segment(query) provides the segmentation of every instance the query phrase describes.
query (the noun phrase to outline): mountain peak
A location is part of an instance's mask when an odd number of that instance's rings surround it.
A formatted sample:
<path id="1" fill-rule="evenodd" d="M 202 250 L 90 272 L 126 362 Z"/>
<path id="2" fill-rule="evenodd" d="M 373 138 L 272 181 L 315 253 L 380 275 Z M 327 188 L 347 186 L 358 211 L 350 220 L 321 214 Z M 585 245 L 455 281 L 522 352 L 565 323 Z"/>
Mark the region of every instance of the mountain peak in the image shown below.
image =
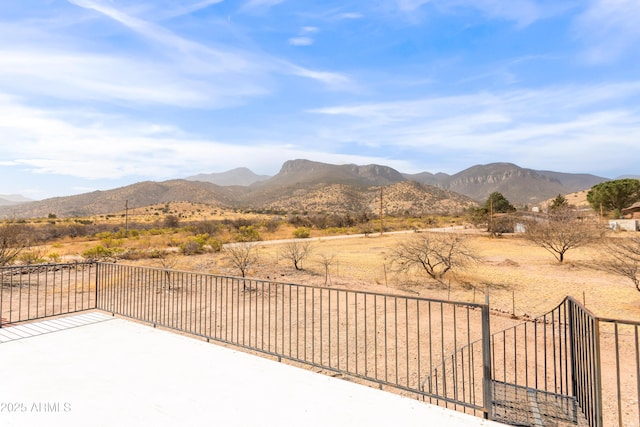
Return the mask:
<path id="1" fill-rule="evenodd" d="M 335 165 L 302 159 L 298 159 L 285 162 L 282 167 L 279 173 L 265 183 L 289 186 L 305 183 L 330 184 L 342 183 L 352 185 L 368 186 L 377 185 L 388 185 L 406 180 L 401 173 L 394 169 L 387 166 L 377 165 L 372 164 L 363 166 L 352 164 Z"/>
<path id="2" fill-rule="evenodd" d="M 212 183 L 221 186 L 247 186 L 268 179 L 270 176 L 262 175 L 258 175 L 246 167 L 240 167 L 221 173 L 199 174 L 185 178 L 190 181 L 199 181 Z"/>

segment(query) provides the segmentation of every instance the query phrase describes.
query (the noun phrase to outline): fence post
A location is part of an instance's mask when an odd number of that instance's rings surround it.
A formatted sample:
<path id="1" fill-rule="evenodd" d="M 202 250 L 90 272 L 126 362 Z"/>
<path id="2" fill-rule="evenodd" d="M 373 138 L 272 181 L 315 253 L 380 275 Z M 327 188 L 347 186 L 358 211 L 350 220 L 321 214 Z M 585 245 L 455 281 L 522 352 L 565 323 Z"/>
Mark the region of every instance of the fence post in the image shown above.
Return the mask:
<path id="1" fill-rule="evenodd" d="M 594 327 L 593 331 L 594 335 L 594 355 L 595 375 L 593 388 L 594 390 L 594 407 L 595 426 L 603 426 L 603 416 L 602 387 L 602 382 L 601 377 L 602 369 L 600 339 L 600 319 L 594 316 Z"/>
<path id="2" fill-rule="evenodd" d="M 569 297 L 565 300 L 568 307 L 568 321 L 570 337 L 572 394 L 582 408 L 588 421 L 592 427 L 603 427 L 601 372 L 602 370 L 600 339 L 600 322 L 598 318 L 577 303 Z M 593 346 L 588 346 L 585 342 L 588 334 Z M 585 394 L 590 393 L 591 400 Z M 593 376 L 589 378 L 589 371 Z M 589 407 L 583 407 L 589 403 Z"/>
<path id="3" fill-rule="evenodd" d="M 577 341 L 575 312 L 575 308 L 571 298 L 566 298 L 565 303 L 568 309 L 568 319 L 567 319 L 569 331 L 569 341 L 571 365 L 571 394 L 578 399 L 581 399 L 578 395 L 578 389 L 576 374 L 577 376 L 577 365 L 578 361 L 577 348 Z M 578 403 L 582 405 L 584 403 L 579 400 Z"/>
<path id="4" fill-rule="evenodd" d="M 483 395 L 484 417 L 486 419 L 492 420 L 494 417 L 493 411 L 492 386 L 491 357 L 491 342 L 490 323 L 489 300 L 488 292 L 485 299 L 485 304 L 482 308 L 482 345 L 483 367 Z"/>
<path id="5" fill-rule="evenodd" d="M 99 306 L 98 301 L 99 293 L 98 289 L 99 285 L 99 263 L 95 261 L 95 276 L 96 274 L 95 281 L 95 304 L 94 308 L 98 308 Z"/>
<path id="6" fill-rule="evenodd" d="M 4 276 L 2 275 L 0 275 L 0 328 L 2 328 L 2 311 L 3 303 L 4 285 Z"/>

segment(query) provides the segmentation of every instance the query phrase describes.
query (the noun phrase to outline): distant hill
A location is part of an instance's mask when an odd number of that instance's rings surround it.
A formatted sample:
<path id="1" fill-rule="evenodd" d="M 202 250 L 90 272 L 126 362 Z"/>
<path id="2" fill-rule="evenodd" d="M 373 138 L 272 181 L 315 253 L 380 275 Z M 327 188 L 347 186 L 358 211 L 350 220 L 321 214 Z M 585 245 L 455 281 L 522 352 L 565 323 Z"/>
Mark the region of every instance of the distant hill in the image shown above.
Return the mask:
<path id="1" fill-rule="evenodd" d="M 310 188 L 294 190 L 262 205 L 267 209 L 306 212 L 351 213 L 378 213 L 380 208 L 380 188 L 383 194 L 383 209 L 386 215 L 404 215 L 445 214 L 456 213 L 473 206 L 477 206 L 476 202 L 465 196 L 441 189 L 412 181 L 404 181 L 384 186 L 371 186 L 367 187 L 339 184 L 319 184 Z"/>
<path id="2" fill-rule="evenodd" d="M 199 181 L 212 183 L 221 186 L 247 186 L 257 182 L 264 181 L 270 177 L 266 175 L 257 175 L 249 169 L 245 167 L 242 167 L 219 173 L 200 174 L 188 177 L 185 179 L 192 181 Z"/>
<path id="3" fill-rule="evenodd" d="M 453 175 L 425 172 L 413 175 L 403 174 L 392 168 L 380 165 L 335 165 L 300 159 L 285 162 L 278 174 L 246 185 L 237 185 L 240 179 L 252 180 L 259 176 L 244 167 L 221 174 L 197 175 L 188 179 L 159 182 L 146 181 L 106 191 L 99 191 L 66 197 L 61 197 L 0 207 L 0 218 L 18 218 L 45 217 L 52 213 L 59 217 L 85 216 L 121 212 L 126 204 L 131 208 L 141 207 L 170 202 L 194 202 L 222 208 L 312 212 L 379 212 L 379 190 L 383 189 L 385 211 L 389 214 L 411 214 L 416 215 L 457 212 L 485 201 L 492 192 L 499 191 L 515 205 L 537 205 L 560 194 L 565 195 L 585 190 L 608 179 L 586 174 L 574 174 L 526 169 L 510 163 L 497 163 L 477 165 Z M 222 185 L 193 179 L 207 176 L 230 185 Z"/>
<path id="4" fill-rule="evenodd" d="M 484 165 L 477 165 L 452 175 L 440 173 L 435 175 L 426 173 L 411 175 L 403 175 L 407 178 L 442 188 L 465 195 L 479 202 L 484 202 L 492 192 L 501 192 L 512 204 L 523 205 L 534 205 L 557 195 L 572 193 L 591 188 L 594 185 L 609 179 L 587 174 L 574 174 L 526 169 L 510 163 L 492 163 Z"/>
<path id="5" fill-rule="evenodd" d="M 405 181 L 401 173 L 389 167 L 376 165 L 359 166 L 351 164 L 345 165 L 335 165 L 305 160 L 292 160 L 284 163 L 278 174 L 266 180 L 251 185 L 246 193 L 239 196 L 238 200 L 241 205 L 246 206 L 264 205 L 273 206 L 275 200 L 284 200 L 288 198 L 303 195 L 308 191 L 319 191 L 324 187 L 341 186 L 354 187 L 353 191 L 361 191 L 371 186 L 382 186 Z"/>
<path id="6" fill-rule="evenodd" d="M 354 164 L 336 165 L 300 159 L 285 162 L 277 175 L 255 185 L 261 187 L 282 186 L 286 187 L 304 185 L 311 183 L 316 184 L 345 184 L 359 186 L 386 185 L 407 180 L 402 174 L 394 169 L 386 166 L 376 165 L 359 166 Z"/>
<path id="7" fill-rule="evenodd" d="M 0 206 L 7 206 L 34 201 L 21 195 L 14 194 L 10 195 L 4 195 L 0 194 Z"/>
<path id="8" fill-rule="evenodd" d="M 163 182 L 146 181 L 106 191 L 99 191 L 64 197 L 59 197 L 7 207 L 0 208 L 0 217 L 9 218 L 38 218 L 47 217 L 51 212 L 59 217 L 77 217 L 118 212 L 123 210 L 126 203 L 131 208 L 175 201 L 188 201 L 209 204 L 215 206 L 223 206 L 232 204 L 232 193 L 224 187 L 208 183 L 183 180 L 172 180 Z"/>

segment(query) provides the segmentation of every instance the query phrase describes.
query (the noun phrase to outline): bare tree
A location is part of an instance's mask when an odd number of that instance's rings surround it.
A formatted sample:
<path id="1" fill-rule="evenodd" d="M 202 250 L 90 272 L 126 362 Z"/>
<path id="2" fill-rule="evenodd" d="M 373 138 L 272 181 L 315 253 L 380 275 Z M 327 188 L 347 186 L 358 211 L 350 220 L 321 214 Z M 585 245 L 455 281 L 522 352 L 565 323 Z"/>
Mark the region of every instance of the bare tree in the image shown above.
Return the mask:
<path id="1" fill-rule="evenodd" d="M 157 251 L 156 254 L 158 260 L 164 272 L 165 276 L 166 283 L 166 287 L 170 290 L 172 289 L 171 274 L 172 271 L 176 266 L 178 262 L 178 258 L 176 253 L 162 250 L 164 251 Z"/>
<path id="2" fill-rule="evenodd" d="M 295 239 L 288 241 L 282 246 L 280 250 L 280 254 L 283 258 L 292 262 L 296 270 L 302 270 L 302 263 L 312 252 L 313 248 L 311 244 L 312 242 L 308 240 Z"/>
<path id="3" fill-rule="evenodd" d="M 598 241 L 602 238 L 603 231 L 599 228 L 597 223 L 592 221 L 578 218 L 574 212 L 569 209 L 560 209 L 555 211 L 546 218 L 529 221 L 526 225 L 525 238 L 553 254 L 557 261 L 563 263 L 567 251 L 592 244 Z"/>
<path id="4" fill-rule="evenodd" d="M 400 244 L 393 250 L 390 257 L 392 265 L 399 271 L 410 271 L 416 269 L 423 271 L 430 277 L 440 282 L 447 273 L 461 268 L 478 259 L 475 253 L 468 245 L 464 236 L 454 233 L 443 233 L 427 232 L 419 234 Z"/>
<path id="5" fill-rule="evenodd" d="M 245 243 L 232 243 L 227 245 L 222 249 L 234 267 L 240 270 L 243 279 L 250 267 L 258 262 L 257 243 L 247 242 Z"/>
<path id="6" fill-rule="evenodd" d="M 325 280 L 324 284 L 327 285 L 330 281 L 329 269 L 333 264 L 335 260 L 335 255 L 333 254 L 321 254 L 320 257 L 321 257 L 320 262 L 323 265 L 325 274 Z"/>
<path id="7" fill-rule="evenodd" d="M 29 239 L 27 229 L 24 225 L 7 222 L 0 225 L 0 265 L 6 265 L 12 263 L 20 254 L 24 249 L 29 247 Z"/>
<path id="8" fill-rule="evenodd" d="M 637 290 L 640 291 L 640 236 L 635 236 L 623 238 L 609 239 L 605 244 L 607 256 L 597 264 L 597 268 L 630 279 L 634 284 Z"/>

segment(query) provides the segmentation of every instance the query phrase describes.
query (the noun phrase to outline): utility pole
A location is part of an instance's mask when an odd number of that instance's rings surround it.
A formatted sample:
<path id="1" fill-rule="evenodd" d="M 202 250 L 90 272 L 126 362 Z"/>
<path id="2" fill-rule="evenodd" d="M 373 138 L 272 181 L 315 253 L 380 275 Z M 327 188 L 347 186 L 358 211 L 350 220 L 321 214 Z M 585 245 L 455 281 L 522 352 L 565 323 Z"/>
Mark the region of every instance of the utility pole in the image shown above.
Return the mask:
<path id="1" fill-rule="evenodd" d="M 126 235 L 128 236 L 129 227 L 128 226 L 128 198 L 125 202 L 125 227 Z"/>
<path id="2" fill-rule="evenodd" d="M 380 234 L 382 237 L 384 228 L 383 227 L 383 189 L 384 188 L 380 187 Z"/>
<path id="3" fill-rule="evenodd" d="M 489 200 L 490 202 L 489 221 L 489 230 L 491 234 L 492 238 L 493 236 L 493 199 L 491 196 Z"/>

